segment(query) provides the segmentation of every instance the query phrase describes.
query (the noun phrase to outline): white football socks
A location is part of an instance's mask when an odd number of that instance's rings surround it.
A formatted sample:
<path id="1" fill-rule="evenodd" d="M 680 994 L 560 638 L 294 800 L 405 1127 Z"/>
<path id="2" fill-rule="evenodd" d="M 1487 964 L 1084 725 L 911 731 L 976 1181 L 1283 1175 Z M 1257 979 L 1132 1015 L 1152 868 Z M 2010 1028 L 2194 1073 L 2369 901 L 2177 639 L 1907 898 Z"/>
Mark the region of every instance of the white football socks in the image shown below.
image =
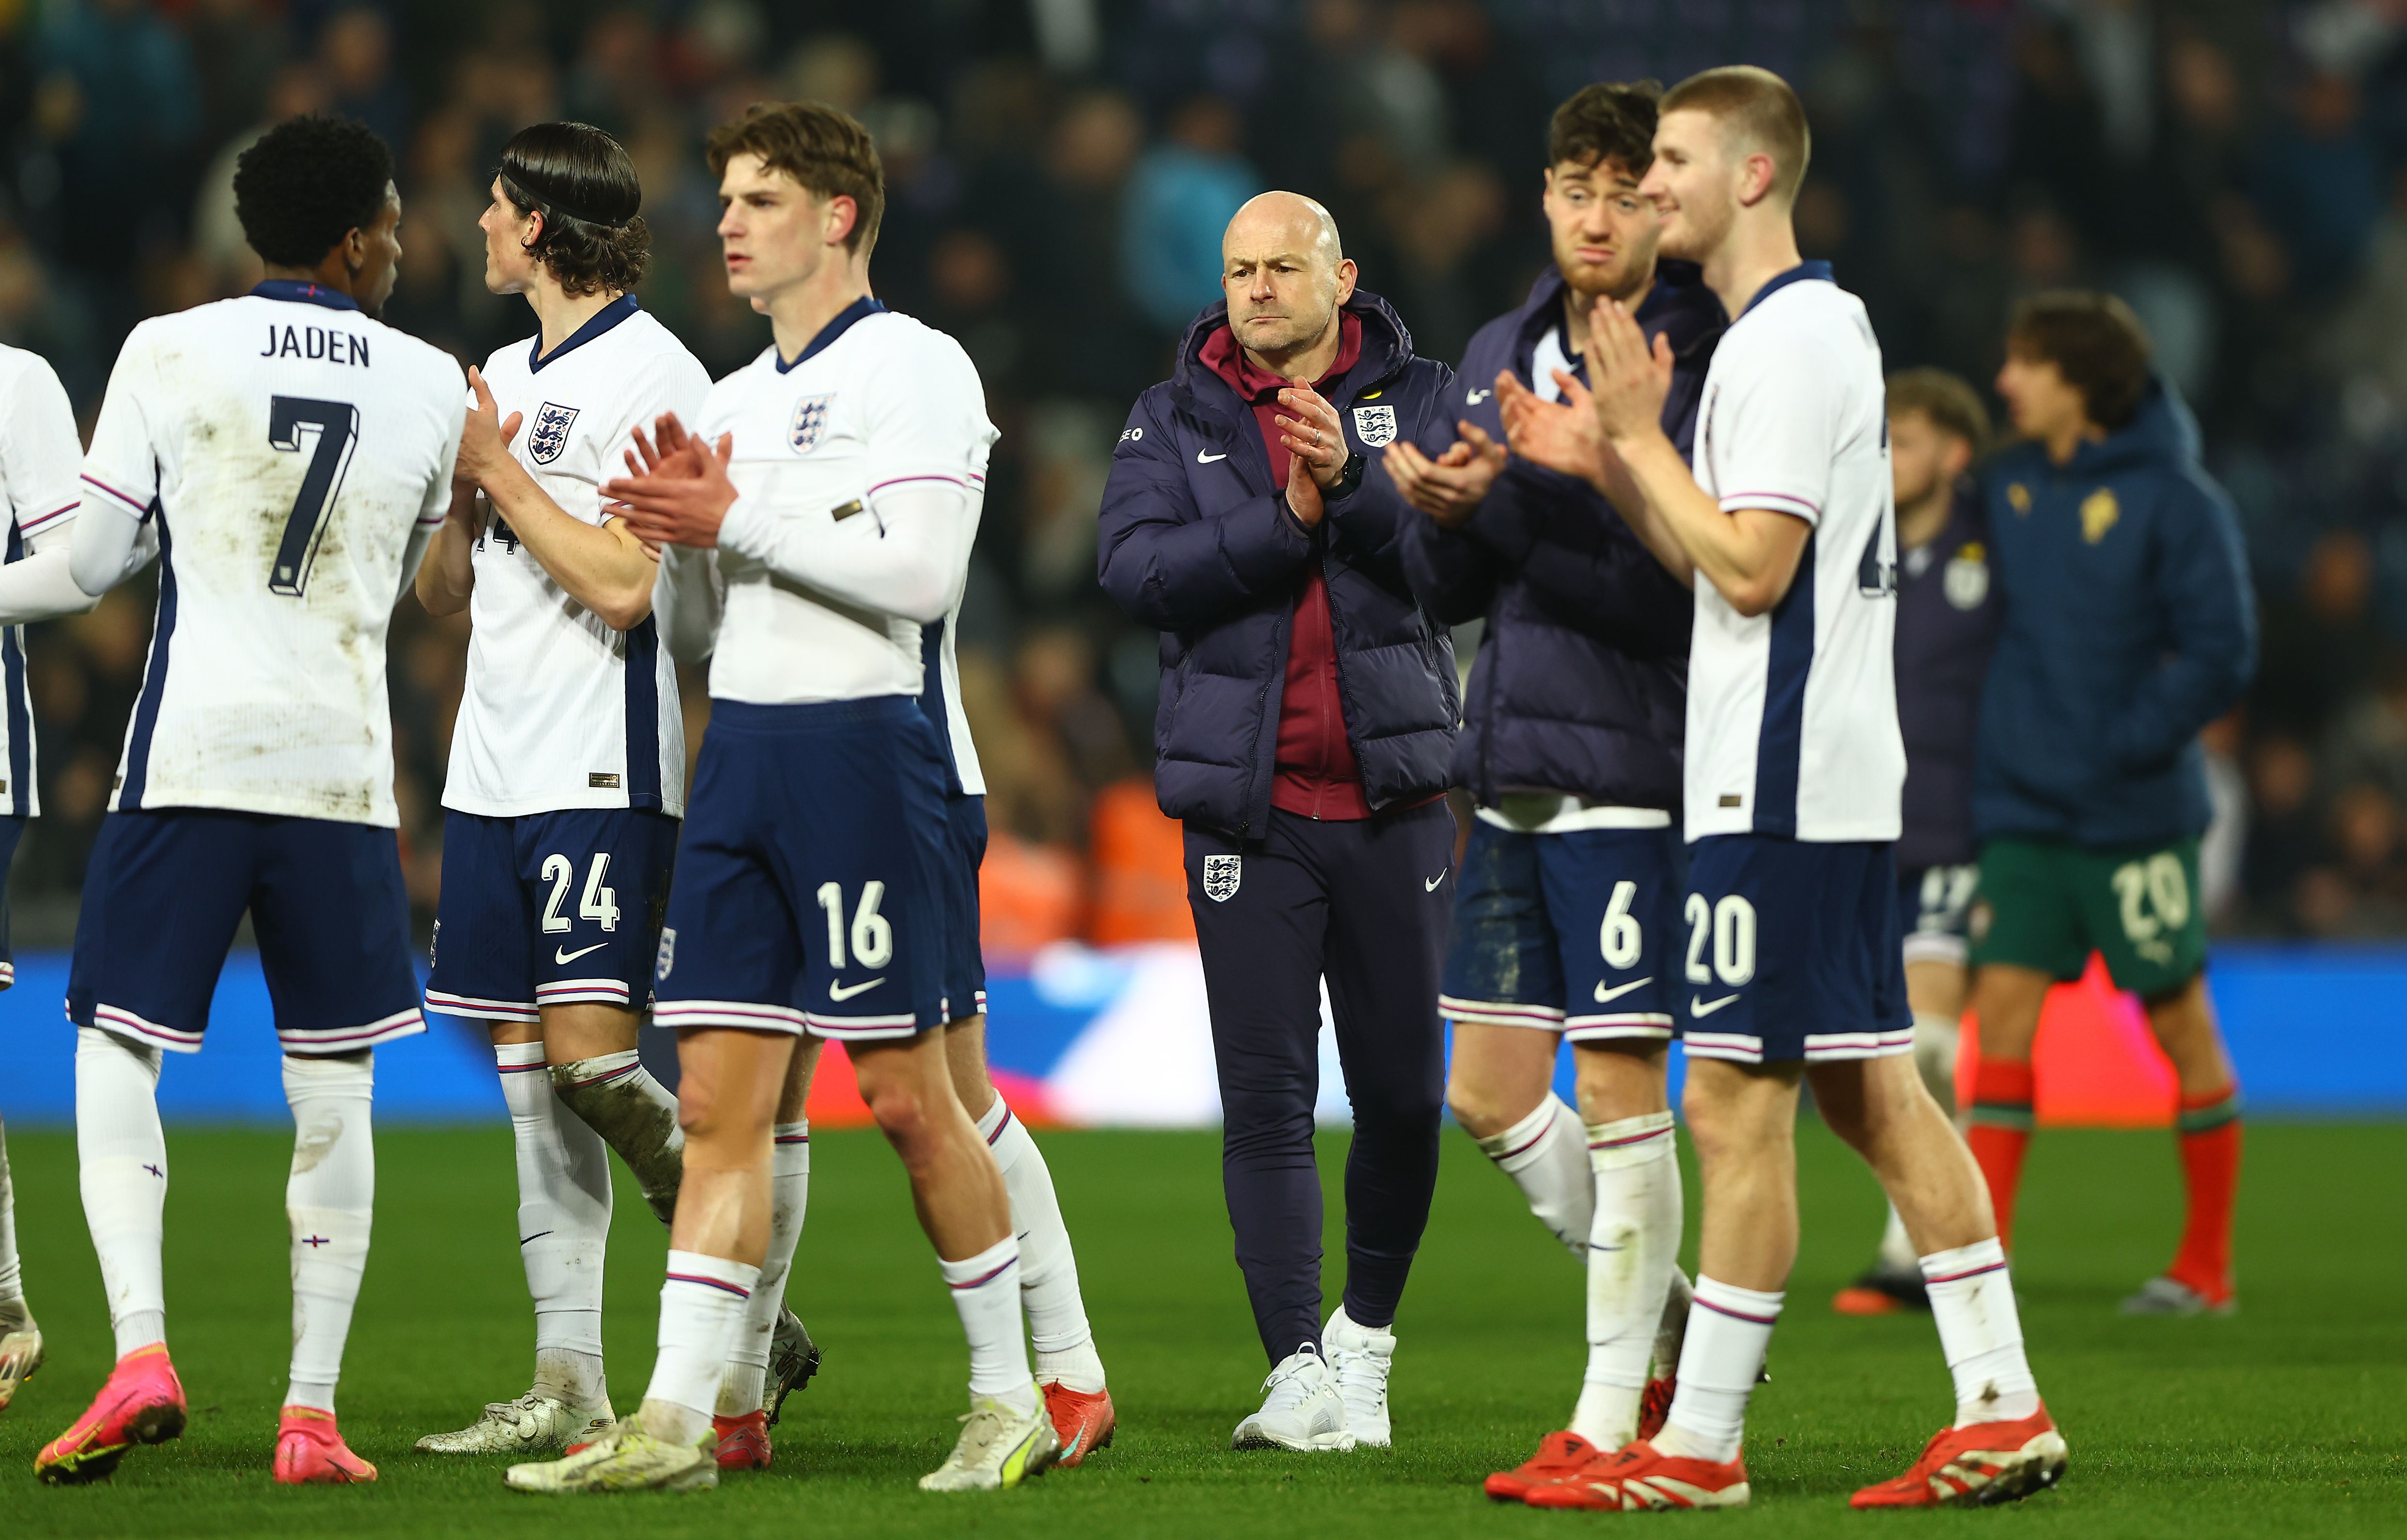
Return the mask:
<path id="1" fill-rule="evenodd" d="M 2031 1417 L 2041 1406 L 2035 1380 L 2027 1362 L 2016 1305 L 2001 1244 L 1994 1238 L 1920 1258 L 1920 1264 L 1946 1362 L 1953 1376 L 1958 1406 L 1955 1427 Z"/>
<path id="2" fill-rule="evenodd" d="M 162 1249 L 164 1201 L 167 1185 L 167 1157 L 155 1098 L 161 1053 L 94 1027 L 78 1027 L 76 1063 L 76 1112 L 79 1193 L 104 1277 L 119 1358 L 165 1339 Z"/>
<path id="3" fill-rule="evenodd" d="M 293 1292 L 292 1380 L 285 1405 L 335 1412 L 335 1389 L 370 1244 L 375 1184 L 375 1159 L 372 1131 L 373 1050 L 342 1057 L 284 1056 L 282 1080 L 296 1127 L 295 1150 L 287 1190 Z"/>
<path id="4" fill-rule="evenodd" d="M 672 1443 L 693 1445 L 710 1428 L 712 1408 L 748 1300 L 760 1278 L 760 1268 L 727 1259 L 674 1249 L 667 1254 L 666 1278 L 662 1287 L 658 1357 L 640 1413 L 645 1429 L 654 1436 Z"/>
<path id="5" fill-rule="evenodd" d="M 1683 1194 L 1674 1148 L 1674 1117 L 1668 1110 L 1586 1128 L 1586 1147 L 1592 1172 L 1594 1219 L 1588 1241 L 1587 1333 L 1589 1352 L 1571 1430 L 1601 1449 L 1617 1449 L 1632 1440 L 1681 1236 Z"/>
<path id="6" fill-rule="evenodd" d="M 1479 1147 L 1521 1191 L 1534 1215 L 1576 1259 L 1586 1261 L 1594 1217 L 1595 1185 L 1579 1116 L 1550 1091 L 1535 1110 L 1505 1132 L 1476 1140 Z"/>
<path id="7" fill-rule="evenodd" d="M 643 1066 L 637 1050 L 630 1049 L 554 1066 L 549 1073 L 557 1096 L 625 1161 L 647 1202 L 663 1226 L 672 1222 L 681 1178 L 684 1143 L 677 1099 Z"/>
<path id="8" fill-rule="evenodd" d="M 558 1098 L 546 1064 L 542 1042 L 494 1045 L 500 1084 L 512 1119 L 520 1196 L 517 1234 L 535 1317 L 536 1366 L 532 1390 L 580 1409 L 607 1400 L 601 1330 L 606 1246 L 613 1193 L 605 1141 Z"/>
<path id="9" fill-rule="evenodd" d="M 1106 1382 L 1080 1291 L 1075 1259 L 1048 1168 L 1032 1135 L 998 1092 L 976 1127 L 988 1143 L 1004 1181 L 1019 1248 L 1020 1301 L 1025 1312 L 1037 1377 L 1089 1395 L 1103 1391 Z"/>
<path id="10" fill-rule="evenodd" d="M 1020 1326 L 1019 1245 L 1016 1238 L 1008 1236 L 978 1254 L 957 1262 L 939 1259 L 941 1271 L 959 1312 L 970 1349 L 970 1392 L 972 1397 L 990 1396 L 1026 1415 L 1039 1405 Z"/>
<path id="11" fill-rule="evenodd" d="M 1678 1370 L 1676 1393 L 1664 1431 L 1653 1443 L 1664 1454 L 1726 1463 L 1739 1457 L 1747 1402 L 1759 1377 L 1786 1293 L 1745 1290 L 1700 1275 L 1695 1280 L 1693 1305 Z"/>
<path id="12" fill-rule="evenodd" d="M 13 1205 L 13 1192 L 5 1143 L 5 1124 L 0 1124 L 0 1323 L 21 1320 L 25 1317 L 21 1266 L 17 1242 Z"/>
<path id="13" fill-rule="evenodd" d="M 719 1385 L 715 1409 L 720 1417 L 744 1417 L 763 1408 L 766 1374 L 791 1263 L 805 1216 L 810 1159 L 808 1120 L 774 1125 L 771 1170 L 771 1218 L 766 1254 Z"/>

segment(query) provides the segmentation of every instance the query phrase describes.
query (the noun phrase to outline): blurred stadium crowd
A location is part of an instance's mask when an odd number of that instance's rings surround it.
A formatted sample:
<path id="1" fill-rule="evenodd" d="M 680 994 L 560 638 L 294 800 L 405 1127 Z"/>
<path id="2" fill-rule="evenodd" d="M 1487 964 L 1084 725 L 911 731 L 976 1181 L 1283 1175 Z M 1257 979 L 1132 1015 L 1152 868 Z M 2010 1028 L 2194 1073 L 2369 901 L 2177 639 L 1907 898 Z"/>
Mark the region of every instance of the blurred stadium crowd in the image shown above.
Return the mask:
<path id="1" fill-rule="evenodd" d="M 497 148 L 522 123 L 572 116 L 619 135 L 642 170 L 656 264 L 640 294 L 719 374 L 762 347 L 766 325 L 724 294 L 700 136 L 757 98 L 819 97 L 860 115 L 885 153 L 890 202 L 874 271 L 883 298 L 961 337 L 981 368 L 1001 438 L 963 621 L 962 671 L 997 826 L 990 947 L 1009 952 L 1064 933 L 1111 940 L 1190 933 L 1175 846 L 1146 785 L 1155 655 L 1094 586 L 1094 509 L 1128 401 L 1166 371 L 1174 338 L 1216 291 L 1219 231 L 1240 201 L 1269 185 L 1312 192 L 1333 209 L 1367 286 L 1396 303 L 1426 355 L 1453 360 L 1478 321 L 1517 302 L 1546 254 L 1536 198 L 1547 113 L 1579 84 L 1756 61 L 1803 85 L 1816 141 L 1798 233 L 1869 305 L 1891 367 L 1934 364 L 1987 381 L 2010 303 L 2038 288 L 2105 286 L 2131 301 L 2206 428 L 2208 459 L 2241 506 L 2264 616 L 2264 665 L 2245 708 L 2213 732 L 2220 803 L 2208 883 L 2224 931 L 2338 936 L 2407 934 L 2407 3 L 2396 0 L 0 0 L 0 338 L 49 356 L 90 424 L 120 339 L 138 318 L 243 291 L 257 272 L 232 217 L 233 159 L 267 122 L 315 107 L 361 116 L 394 144 L 403 171 L 405 264 L 388 319 L 475 360 L 532 330 L 522 302 L 485 294 L 476 221 Z M 46 806 L 16 866 L 20 944 L 62 940 L 142 669 L 150 601 L 137 584 L 30 643 Z M 431 917 L 442 772 L 463 672 L 463 629 L 407 607 L 393 634 L 399 783 L 414 896 Z"/>

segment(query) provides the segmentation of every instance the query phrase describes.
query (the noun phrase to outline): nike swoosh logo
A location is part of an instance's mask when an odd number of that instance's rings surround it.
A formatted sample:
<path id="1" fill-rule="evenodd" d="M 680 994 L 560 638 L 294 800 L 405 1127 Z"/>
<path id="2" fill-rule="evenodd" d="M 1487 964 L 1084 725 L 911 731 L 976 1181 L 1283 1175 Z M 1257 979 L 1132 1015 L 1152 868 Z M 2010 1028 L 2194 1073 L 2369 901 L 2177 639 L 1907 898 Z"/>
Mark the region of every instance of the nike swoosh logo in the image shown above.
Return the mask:
<path id="1" fill-rule="evenodd" d="M 1701 1018 L 1710 1015 L 1737 1001 L 1741 996 L 1734 993 L 1708 1003 L 1692 996 L 1689 1009 L 1692 1017 Z"/>
<path id="2" fill-rule="evenodd" d="M 828 991 L 831 1001 L 840 1002 L 856 996 L 885 982 L 884 977 L 880 977 L 854 986 L 847 986 L 832 983 Z"/>
<path id="3" fill-rule="evenodd" d="M 520 1244 L 522 1247 L 547 1235 L 553 1233 L 553 1231 L 538 1232 L 533 1235 L 522 1237 Z"/>
<path id="4" fill-rule="evenodd" d="M 1491 390 L 1475 390 L 1466 393 L 1466 405 L 1475 405 L 1487 399 L 1493 393 Z"/>
<path id="5" fill-rule="evenodd" d="M 601 949 L 609 944 L 605 942 L 588 947 L 571 953 L 563 948 L 555 948 L 555 965 L 564 965 L 581 957 Z"/>
<path id="6" fill-rule="evenodd" d="M 1443 882 L 1447 873 L 1443 871 L 1436 877 L 1425 880 L 1425 891 L 1433 892 L 1438 886 Z"/>
<path id="7" fill-rule="evenodd" d="M 1595 1003 L 1602 1005 L 1653 982 L 1650 976 L 1609 990 L 1600 980 L 1594 991 Z"/>
<path id="8" fill-rule="evenodd" d="M 1218 454 L 1207 454 L 1199 450 L 1197 457 L 1197 463 L 1211 463 L 1225 460 L 1229 456 L 1225 452 Z"/>

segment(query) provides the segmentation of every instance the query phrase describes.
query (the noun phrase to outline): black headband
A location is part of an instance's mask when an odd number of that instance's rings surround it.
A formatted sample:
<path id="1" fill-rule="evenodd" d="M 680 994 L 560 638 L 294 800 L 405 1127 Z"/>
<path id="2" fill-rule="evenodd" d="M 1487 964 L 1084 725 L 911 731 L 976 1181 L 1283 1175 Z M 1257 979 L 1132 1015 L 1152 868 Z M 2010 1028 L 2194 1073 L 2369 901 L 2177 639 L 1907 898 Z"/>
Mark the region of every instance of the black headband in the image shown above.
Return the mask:
<path id="1" fill-rule="evenodd" d="M 596 215 L 580 210 L 561 200 L 534 193 L 506 169 L 498 169 L 495 175 L 514 195 L 515 199 L 554 220 L 563 217 L 604 228 L 623 229 L 636 215 L 633 210 L 625 218 L 614 219 Z"/>

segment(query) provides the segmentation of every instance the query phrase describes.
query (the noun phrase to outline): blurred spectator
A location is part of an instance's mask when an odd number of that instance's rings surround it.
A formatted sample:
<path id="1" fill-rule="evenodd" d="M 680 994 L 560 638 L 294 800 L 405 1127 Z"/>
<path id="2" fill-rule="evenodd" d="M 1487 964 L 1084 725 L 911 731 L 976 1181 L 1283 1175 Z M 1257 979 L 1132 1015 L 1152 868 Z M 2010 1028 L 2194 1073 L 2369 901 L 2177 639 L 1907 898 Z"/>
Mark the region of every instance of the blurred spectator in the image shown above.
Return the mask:
<path id="1" fill-rule="evenodd" d="M 2364 535 L 2351 528 L 2326 532 L 2311 545 L 2294 592 L 2267 595 L 2261 602 L 2260 667 L 2251 693 L 2251 717 L 2259 726 L 2310 736 L 2321 732 L 2369 687 L 2380 636 L 2371 613 L 2375 571 L 2373 550 Z"/>
<path id="2" fill-rule="evenodd" d="M 1199 311 L 1218 298 L 1221 236 L 1231 217 L 1246 199 L 1263 189 L 1260 177 L 1238 152 L 1240 123 L 1235 107 L 1218 96 L 1200 95 L 1182 103 L 1169 121 L 1167 141 L 1138 159 L 1125 196 L 1122 250 L 1126 282 L 1142 313 L 1161 333 L 1181 335 Z"/>
<path id="3" fill-rule="evenodd" d="M 183 36 L 143 0 L 86 0 L 51 13 L 42 42 L 43 72 L 33 108 L 41 137 L 56 148 L 63 188 L 62 220 L 78 272 L 103 285 L 121 285 L 145 252 L 176 237 L 181 210 L 177 206 L 179 180 L 199 153 L 200 107 L 189 48 Z"/>
<path id="4" fill-rule="evenodd" d="M 327 21 L 319 38 L 319 59 L 328 82 L 333 109 L 365 122 L 393 146 L 405 143 L 410 116 L 406 93 L 393 73 L 392 26 L 381 10 L 363 4 L 341 10 Z"/>

